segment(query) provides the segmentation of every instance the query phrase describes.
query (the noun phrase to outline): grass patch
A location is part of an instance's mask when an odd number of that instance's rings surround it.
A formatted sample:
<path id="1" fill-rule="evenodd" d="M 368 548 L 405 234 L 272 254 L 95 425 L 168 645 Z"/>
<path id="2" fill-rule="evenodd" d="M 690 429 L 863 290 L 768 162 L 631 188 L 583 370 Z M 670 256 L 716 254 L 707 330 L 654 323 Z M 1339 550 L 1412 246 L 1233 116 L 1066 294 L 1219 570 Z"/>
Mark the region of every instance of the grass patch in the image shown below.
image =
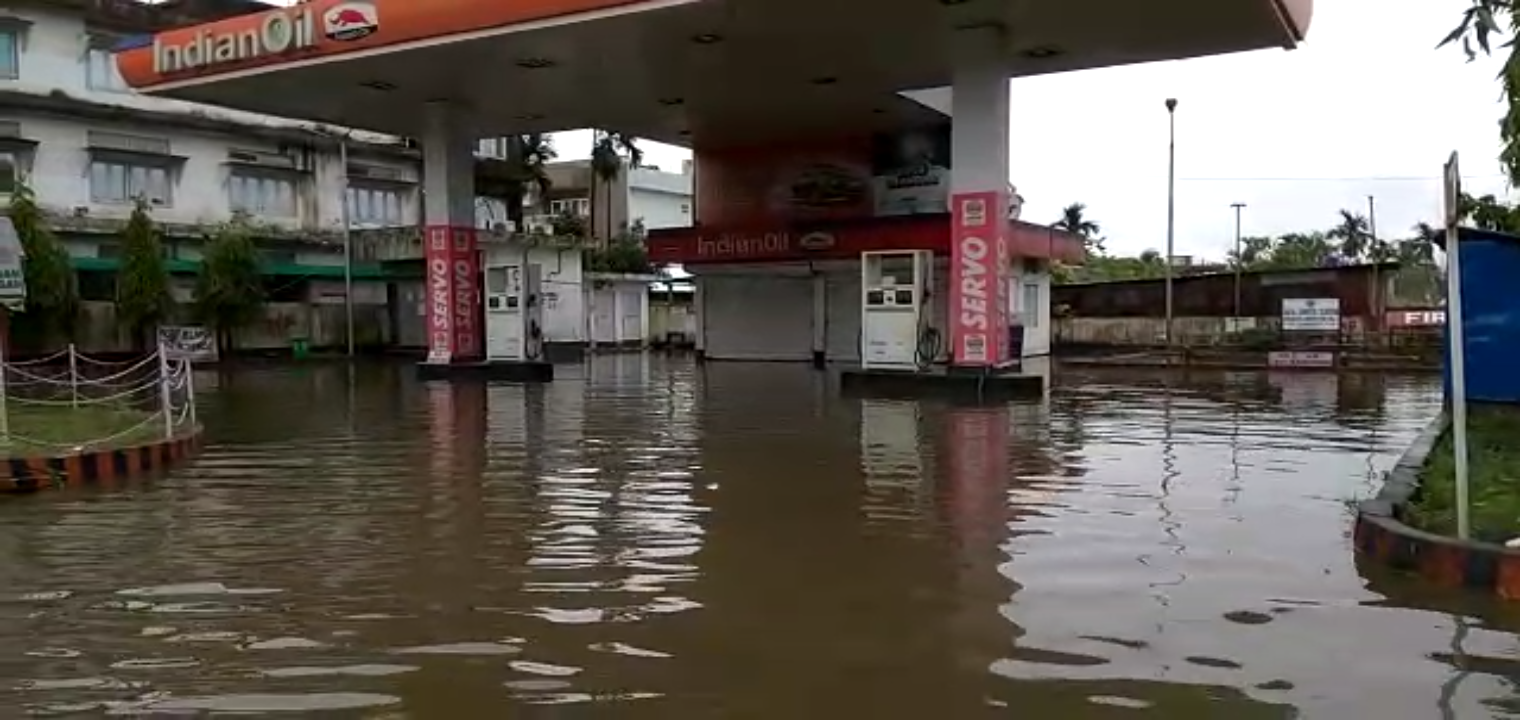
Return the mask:
<path id="1" fill-rule="evenodd" d="M 1501 543 L 1520 535 L 1520 409 L 1494 406 L 1473 406 L 1468 412 L 1469 486 L 1472 534 L 1475 539 Z M 1432 532 L 1450 535 L 1456 535 L 1455 474 L 1451 435 L 1448 431 L 1433 450 L 1421 474 L 1421 489 L 1416 500 L 1409 505 L 1406 520 L 1416 527 Z"/>
<path id="2" fill-rule="evenodd" d="M 84 449 L 103 449 L 138 445 L 162 439 L 164 431 L 162 422 L 149 422 L 151 413 L 116 406 L 90 405 L 79 407 L 12 404 L 8 409 L 8 424 L 10 435 L 7 442 L 0 443 L 0 453 L 7 457 L 20 457 L 47 454 L 64 454 L 77 447 Z"/>

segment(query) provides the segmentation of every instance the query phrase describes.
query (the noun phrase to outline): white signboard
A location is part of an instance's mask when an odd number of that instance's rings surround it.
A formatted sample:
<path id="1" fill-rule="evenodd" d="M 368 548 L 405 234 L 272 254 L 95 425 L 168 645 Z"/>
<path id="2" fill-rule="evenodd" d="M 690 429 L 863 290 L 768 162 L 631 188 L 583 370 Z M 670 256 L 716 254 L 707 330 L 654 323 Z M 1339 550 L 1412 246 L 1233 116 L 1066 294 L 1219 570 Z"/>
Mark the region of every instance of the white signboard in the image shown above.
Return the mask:
<path id="1" fill-rule="evenodd" d="M 1311 298 L 1307 299 L 1282 299 L 1281 321 L 1282 331 L 1338 332 L 1340 328 L 1340 313 L 1339 300 L 1335 298 Z"/>
<path id="2" fill-rule="evenodd" d="M 217 347 L 213 333 L 208 328 L 197 326 L 161 326 L 158 331 L 159 339 L 167 356 L 171 359 L 187 359 L 192 362 L 215 362 L 218 357 Z"/>
<path id="3" fill-rule="evenodd" d="M 1269 367 L 1278 368 L 1329 368 L 1335 365 L 1335 354 L 1330 352 L 1302 351 L 1275 351 L 1269 353 L 1268 360 Z"/>
<path id="4" fill-rule="evenodd" d="M 18 307 L 26 300 L 26 288 L 23 269 L 24 252 L 19 237 L 9 217 L 0 216 L 0 305 Z"/>

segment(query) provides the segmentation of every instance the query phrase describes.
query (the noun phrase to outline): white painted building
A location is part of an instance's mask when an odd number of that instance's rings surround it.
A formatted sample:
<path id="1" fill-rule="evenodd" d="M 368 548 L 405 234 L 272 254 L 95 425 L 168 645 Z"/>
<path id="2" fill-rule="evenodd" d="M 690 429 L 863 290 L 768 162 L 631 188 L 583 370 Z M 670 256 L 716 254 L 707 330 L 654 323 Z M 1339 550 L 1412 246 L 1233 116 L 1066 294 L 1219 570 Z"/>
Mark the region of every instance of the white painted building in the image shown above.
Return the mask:
<path id="1" fill-rule="evenodd" d="M 693 185 L 692 162 L 688 160 L 683 163 L 682 173 L 673 173 L 654 168 L 639 167 L 627 171 L 627 213 L 631 223 L 638 221 L 648 230 L 684 227 L 692 225 L 694 189 Z"/>
<path id="2" fill-rule="evenodd" d="M 188 302 L 204 229 L 244 212 L 269 233 L 259 241 L 271 274 L 285 277 L 273 283 L 272 305 L 327 305 L 325 322 L 306 309 L 293 310 L 298 320 L 280 321 L 285 335 L 309 335 L 314 344 L 330 344 L 342 336 L 344 293 L 341 236 L 345 213 L 355 229 L 416 228 L 422 215 L 421 166 L 416 148 L 401 138 L 137 94 L 123 83 L 109 49 L 122 39 L 169 19 L 128 0 L 19 0 L 0 4 L 0 207 L 21 181 L 59 222 L 58 233 L 75 259 L 87 312 L 109 314 L 119 253 L 117 232 L 140 196 L 150 203 L 154 219 L 164 227 L 176 298 Z M 383 270 L 377 258 L 356 242 L 355 299 L 386 343 L 421 345 L 422 280 Z M 579 251 L 538 248 L 530 260 L 544 266 L 545 338 L 550 343 L 586 344 L 588 338 Z M 276 334 L 244 346 L 284 346 L 290 339 Z M 483 209 L 478 226 L 490 230 L 496 217 Z M 251 4 L 242 0 L 219 0 L 231 12 Z M 339 150 L 340 143 L 347 147 L 347 168 Z"/>
<path id="3" fill-rule="evenodd" d="M 150 201 L 155 219 L 165 223 L 202 224 L 226 221 L 235 210 L 246 211 L 262 223 L 290 230 L 341 230 L 345 173 L 333 148 L 344 130 L 136 94 L 123 84 L 107 49 L 122 36 L 101 18 L 36 3 L 13 3 L 0 11 L 0 130 L 6 146 L 0 158 L 0 188 L 6 189 L 23 176 L 45 206 L 77 216 L 124 220 L 139 195 Z M 347 136 L 353 155 L 348 174 L 350 211 L 357 227 L 415 225 L 420 209 L 419 166 L 398 138 L 357 131 Z M 340 254 L 313 252 L 317 263 L 341 262 Z M 299 147 L 298 139 L 308 139 L 323 150 Z"/>

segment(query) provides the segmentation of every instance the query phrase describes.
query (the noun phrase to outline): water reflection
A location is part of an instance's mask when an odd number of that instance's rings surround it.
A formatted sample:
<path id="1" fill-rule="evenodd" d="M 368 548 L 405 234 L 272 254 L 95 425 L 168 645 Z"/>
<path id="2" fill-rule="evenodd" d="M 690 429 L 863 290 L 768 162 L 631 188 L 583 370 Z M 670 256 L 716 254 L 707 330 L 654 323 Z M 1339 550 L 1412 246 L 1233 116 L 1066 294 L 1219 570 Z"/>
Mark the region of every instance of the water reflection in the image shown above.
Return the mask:
<path id="1" fill-rule="evenodd" d="M 194 468 L 137 491 L 44 494 L 0 505 L 0 647 L 0 714 L 351 713 L 366 717 L 494 717 L 517 706 L 554 705 L 556 715 L 608 709 L 629 717 L 1165 717 L 1488 717 L 1517 709 L 1516 616 L 1481 599 L 1436 592 L 1353 563 L 1345 500 L 1367 492 L 1436 408 L 1439 388 L 1430 380 L 1294 374 L 1060 372 L 1048 399 L 990 408 L 840 398 L 830 377 L 801 366 L 717 364 L 631 354 L 599 357 L 542 387 L 415 383 L 405 365 L 305 366 L 203 374 L 211 445 Z"/>

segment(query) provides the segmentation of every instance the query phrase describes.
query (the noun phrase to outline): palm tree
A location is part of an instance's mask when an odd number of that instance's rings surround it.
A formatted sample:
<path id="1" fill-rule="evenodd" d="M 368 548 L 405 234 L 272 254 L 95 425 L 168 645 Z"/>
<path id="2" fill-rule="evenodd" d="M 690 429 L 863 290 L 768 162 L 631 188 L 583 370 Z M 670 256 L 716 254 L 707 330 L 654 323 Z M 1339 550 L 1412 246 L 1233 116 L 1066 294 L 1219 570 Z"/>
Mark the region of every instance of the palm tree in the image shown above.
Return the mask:
<path id="1" fill-rule="evenodd" d="M 1412 230 L 1413 236 L 1398 242 L 1397 255 L 1400 262 L 1406 264 L 1434 264 L 1434 247 L 1443 235 L 1443 231 L 1423 222 L 1416 224 Z"/>
<path id="2" fill-rule="evenodd" d="M 605 232 L 599 232 L 596 221 L 599 180 L 610 191 L 612 185 L 623 171 L 624 166 L 637 167 L 642 164 L 643 154 L 633 137 L 620 132 L 597 129 L 593 131 L 593 143 L 590 160 L 591 174 L 591 195 L 592 231 L 602 242 L 614 235 L 611 226 L 611 212 L 607 213 Z"/>
<path id="3" fill-rule="evenodd" d="M 1371 235 L 1367 218 L 1359 214 L 1344 209 L 1340 211 L 1341 221 L 1326 234 L 1328 238 L 1339 241 L 1339 252 L 1347 260 L 1358 261 L 1364 258 L 1370 248 Z"/>
<path id="4" fill-rule="evenodd" d="M 539 133 L 520 135 L 512 135 L 504 138 L 506 159 L 502 161 L 486 160 L 498 170 L 488 173 L 489 180 L 478 188 L 478 195 L 500 198 L 505 206 L 506 218 L 520 233 L 524 227 L 525 201 L 531 190 L 539 200 L 546 196 L 552 184 L 547 172 L 547 165 L 557 157 L 550 135 Z"/>
<path id="5" fill-rule="evenodd" d="M 1086 206 L 1082 203 L 1074 203 L 1063 208 L 1061 218 L 1052 224 L 1053 228 L 1075 234 L 1083 238 L 1087 250 L 1091 253 L 1101 254 L 1104 250 L 1101 239 L 1096 237 L 1101 231 L 1100 226 L 1095 222 L 1085 217 Z"/>

